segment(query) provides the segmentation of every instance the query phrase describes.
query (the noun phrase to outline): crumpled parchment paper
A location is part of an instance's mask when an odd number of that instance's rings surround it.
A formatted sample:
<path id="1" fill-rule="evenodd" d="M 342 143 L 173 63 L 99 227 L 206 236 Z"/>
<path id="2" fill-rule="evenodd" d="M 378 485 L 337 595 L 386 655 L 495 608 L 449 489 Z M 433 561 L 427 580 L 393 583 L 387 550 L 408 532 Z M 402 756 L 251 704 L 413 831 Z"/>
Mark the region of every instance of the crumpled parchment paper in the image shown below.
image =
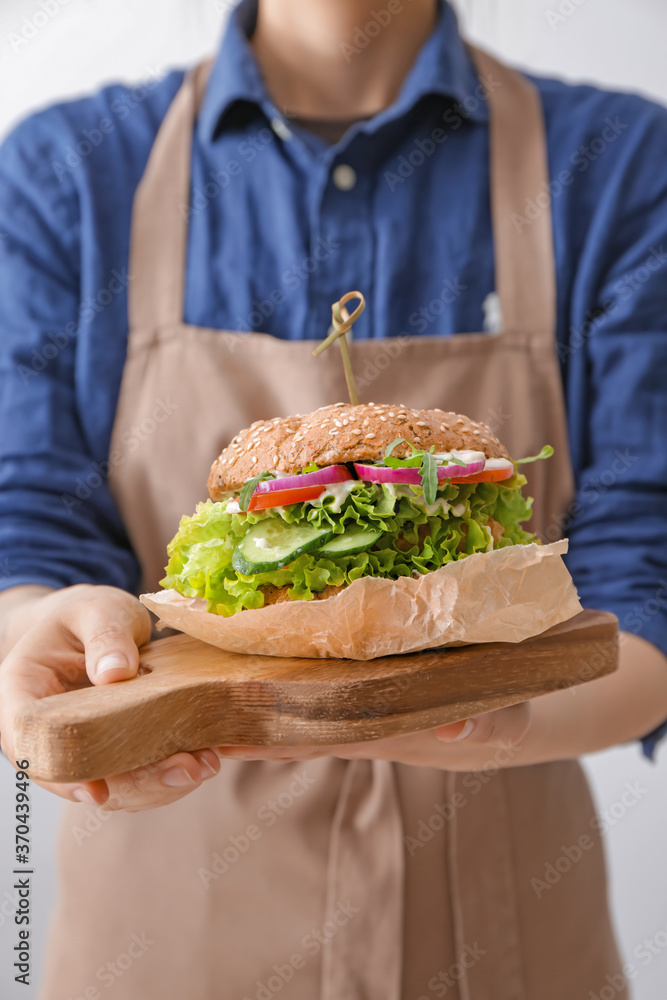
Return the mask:
<path id="1" fill-rule="evenodd" d="M 514 545 L 487 553 L 477 553 L 418 577 L 393 580 L 366 577 L 357 580 L 336 595 L 324 600 L 286 602 L 243 612 L 227 618 L 206 612 L 206 603 L 198 598 L 185 598 L 172 589 L 141 596 L 141 602 L 158 616 L 162 625 L 172 627 L 225 650 L 249 654 L 307 657 L 341 657 L 361 660 L 459 643 L 520 642 L 576 615 L 581 609 L 575 586 L 561 557 L 567 550 L 567 540 L 545 545 Z"/>

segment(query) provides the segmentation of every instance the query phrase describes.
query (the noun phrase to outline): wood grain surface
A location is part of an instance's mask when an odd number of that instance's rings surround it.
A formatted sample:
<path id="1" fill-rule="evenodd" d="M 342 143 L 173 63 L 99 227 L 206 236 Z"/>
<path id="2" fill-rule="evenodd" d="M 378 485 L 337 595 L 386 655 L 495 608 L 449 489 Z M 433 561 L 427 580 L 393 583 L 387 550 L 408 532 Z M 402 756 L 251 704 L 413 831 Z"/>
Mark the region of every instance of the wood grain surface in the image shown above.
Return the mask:
<path id="1" fill-rule="evenodd" d="M 175 752 L 219 745 L 323 745 L 370 740 L 430 728 L 592 680 L 617 669 L 618 620 L 612 614 L 586 610 L 574 618 L 522 643 L 491 643 L 420 652 L 365 661 L 263 657 L 228 653 L 183 634 L 159 640 L 142 647 L 140 676 L 132 680 L 102 687 L 89 686 L 34 702 L 17 720 L 16 748 L 19 759 L 29 759 L 31 777 L 56 782 L 98 779 L 152 763 Z"/>

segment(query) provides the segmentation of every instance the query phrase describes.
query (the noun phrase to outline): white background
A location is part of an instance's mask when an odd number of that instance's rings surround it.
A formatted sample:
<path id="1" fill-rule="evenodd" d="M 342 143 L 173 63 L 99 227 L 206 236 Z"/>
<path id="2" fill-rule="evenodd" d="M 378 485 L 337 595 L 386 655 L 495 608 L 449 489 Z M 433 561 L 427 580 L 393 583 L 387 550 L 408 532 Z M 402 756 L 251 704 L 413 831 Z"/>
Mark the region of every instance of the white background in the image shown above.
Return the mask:
<path id="1" fill-rule="evenodd" d="M 25 113 L 58 99 L 78 95 L 113 79 L 136 81 L 176 65 L 183 65 L 214 49 L 223 23 L 227 0 L 43 0 L 49 13 L 45 15 L 38 0 L 0 0 L 0 136 Z M 470 35 L 507 59 L 541 73 L 639 91 L 667 103 L 667 4 L 660 0 L 458 0 Z M 600 754 L 586 761 L 600 810 L 610 818 L 607 839 L 615 920 L 626 959 L 636 966 L 635 1000 L 664 1000 L 667 995 L 667 948 L 661 948 L 667 926 L 667 750 L 655 766 L 644 761 L 635 746 Z M 37 990 L 14 985 L 11 967 L 14 936 L 11 895 L 13 773 L 4 758 L 0 763 L 0 998 L 33 1000 Z M 59 812 L 57 799 L 33 789 L 35 946 L 37 968 L 54 890 L 54 853 Z M 649 960 L 641 942 L 658 934 L 657 954 Z M 634 786 L 636 803 L 629 807 L 621 802 L 627 785 Z M 665 163 L 655 163 L 655 170 L 667 169 Z M 21 32 L 33 36 L 24 41 Z"/>

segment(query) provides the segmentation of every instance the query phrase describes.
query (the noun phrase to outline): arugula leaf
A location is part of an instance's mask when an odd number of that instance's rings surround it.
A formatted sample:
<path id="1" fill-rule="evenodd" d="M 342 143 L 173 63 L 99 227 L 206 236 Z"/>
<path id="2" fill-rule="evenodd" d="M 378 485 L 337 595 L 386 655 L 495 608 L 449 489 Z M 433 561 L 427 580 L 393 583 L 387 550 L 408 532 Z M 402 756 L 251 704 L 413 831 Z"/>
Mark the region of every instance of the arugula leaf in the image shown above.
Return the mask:
<path id="1" fill-rule="evenodd" d="M 404 459 L 392 458 L 385 458 L 384 463 L 385 466 L 393 469 L 410 468 L 419 468 L 422 463 L 422 452 L 413 452 L 413 455 L 409 458 Z"/>
<path id="2" fill-rule="evenodd" d="M 411 444 L 406 439 L 402 438 L 397 438 L 388 445 L 385 451 L 385 459 L 389 457 L 395 448 L 401 443 Z M 414 446 L 410 445 L 413 449 L 414 452 Z"/>
<path id="3" fill-rule="evenodd" d="M 424 451 L 420 470 L 424 497 L 426 504 L 431 504 L 435 503 L 438 485 L 437 464 L 433 454 L 434 446 L 428 451 Z"/>
<path id="4" fill-rule="evenodd" d="M 536 461 L 546 459 L 552 456 L 554 453 L 553 447 L 549 445 L 545 445 L 538 455 L 525 458 L 514 461 L 514 465 L 517 466 L 523 464 L 531 463 Z"/>
<path id="5" fill-rule="evenodd" d="M 442 461 L 444 465 L 453 464 L 462 467 L 466 467 L 467 463 L 460 459 L 456 457 L 450 453 L 448 458 Z"/>
<path id="6" fill-rule="evenodd" d="M 239 500 L 239 505 L 242 511 L 247 512 L 251 498 L 260 481 L 276 478 L 272 472 L 264 472 L 245 481 L 240 493 Z"/>

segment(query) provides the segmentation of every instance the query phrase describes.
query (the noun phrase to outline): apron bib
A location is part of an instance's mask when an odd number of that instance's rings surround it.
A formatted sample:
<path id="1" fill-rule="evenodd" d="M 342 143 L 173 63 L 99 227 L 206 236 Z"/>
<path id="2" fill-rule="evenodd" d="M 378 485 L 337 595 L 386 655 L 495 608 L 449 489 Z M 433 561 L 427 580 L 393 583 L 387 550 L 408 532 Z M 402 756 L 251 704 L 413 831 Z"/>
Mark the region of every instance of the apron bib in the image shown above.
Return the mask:
<path id="1" fill-rule="evenodd" d="M 80 998 L 92 984 L 110 984 L 106 964 L 127 953 L 135 934 L 144 947 L 113 988 L 122 999 L 212 1000 L 418 1000 L 444 995 L 466 1000 L 585 1000 L 621 970 L 607 910 L 604 862 L 588 786 L 576 761 L 499 771 L 504 758 L 490 754 L 489 770 L 465 775 L 380 762 L 326 759 L 305 763 L 223 762 L 221 774 L 175 805 L 139 814 L 98 814 L 90 807 L 68 805 L 61 844 L 61 895 L 51 939 L 42 1000 Z M 188 227 L 181 207 L 189 203 L 192 131 L 210 68 L 205 63 L 186 79 L 163 122 L 135 200 L 132 231 L 129 345 L 111 446 L 122 458 L 112 464 L 111 487 L 143 570 L 142 589 L 156 590 L 179 519 L 204 498 L 209 465 L 238 430 L 259 419 L 305 412 L 347 397 L 338 351 L 312 358 L 313 343 L 188 326 L 182 321 Z M 490 95 L 491 191 L 497 282 L 504 320 L 504 332 L 351 343 L 352 364 L 363 380 L 362 400 L 463 412 L 494 427 L 512 455 L 533 454 L 547 441 L 557 449 L 553 460 L 530 467 L 530 493 L 536 498 L 532 526 L 552 541 L 573 494 L 563 394 L 555 347 L 555 275 L 549 210 L 518 234 L 510 218 L 549 179 L 540 99 L 529 81 L 474 49 L 478 69 L 501 83 Z M 592 845 L 557 885 L 533 886 L 584 833 Z"/>

